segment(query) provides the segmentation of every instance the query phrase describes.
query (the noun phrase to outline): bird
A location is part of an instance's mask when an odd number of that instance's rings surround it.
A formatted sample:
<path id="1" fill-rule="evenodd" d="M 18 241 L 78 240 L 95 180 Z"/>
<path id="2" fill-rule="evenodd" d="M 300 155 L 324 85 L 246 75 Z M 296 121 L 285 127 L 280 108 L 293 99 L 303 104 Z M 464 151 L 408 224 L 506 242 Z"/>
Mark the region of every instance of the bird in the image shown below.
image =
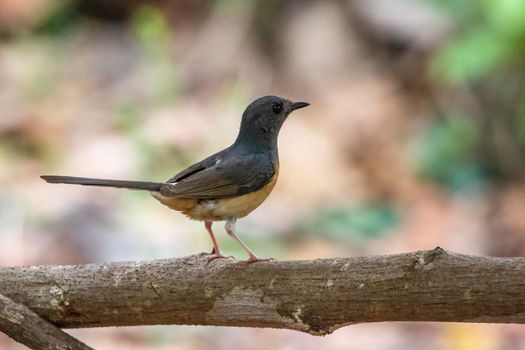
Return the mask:
<path id="1" fill-rule="evenodd" d="M 204 222 L 205 228 L 211 239 L 213 247 L 209 259 L 225 258 L 214 235 L 212 224 L 216 221 L 226 221 L 225 228 L 227 234 L 235 240 L 249 256 L 248 263 L 269 260 L 259 258 L 236 234 L 235 226 L 237 219 L 245 217 L 265 201 L 275 186 L 279 172 L 278 135 L 284 122 L 293 111 L 309 106 L 308 102 L 294 102 L 278 96 L 264 96 L 250 103 L 243 113 L 237 138 L 230 146 L 181 171 L 165 182 L 134 181 L 51 175 L 41 175 L 42 179 L 49 183 L 94 186 L 100 186 L 150 191 L 152 196 L 167 207 L 180 212 L 191 219 Z"/>

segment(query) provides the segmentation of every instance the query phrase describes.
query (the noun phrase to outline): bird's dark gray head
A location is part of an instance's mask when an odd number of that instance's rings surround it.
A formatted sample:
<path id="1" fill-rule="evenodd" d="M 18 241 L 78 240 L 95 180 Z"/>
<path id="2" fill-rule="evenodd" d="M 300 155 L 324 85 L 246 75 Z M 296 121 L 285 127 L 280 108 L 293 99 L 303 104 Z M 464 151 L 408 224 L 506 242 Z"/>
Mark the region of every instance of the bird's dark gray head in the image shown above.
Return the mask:
<path id="1" fill-rule="evenodd" d="M 239 134 L 235 143 L 242 144 L 246 147 L 258 149 L 263 148 L 272 148 L 277 146 L 277 138 L 281 127 L 290 113 L 297 109 L 303 108 L 309 105 L 309 103 L 303 102 L 292 102 L 286 99 L 276 96 L 266 96 L 253 101 L 246 109 L 243 114 Z"/>

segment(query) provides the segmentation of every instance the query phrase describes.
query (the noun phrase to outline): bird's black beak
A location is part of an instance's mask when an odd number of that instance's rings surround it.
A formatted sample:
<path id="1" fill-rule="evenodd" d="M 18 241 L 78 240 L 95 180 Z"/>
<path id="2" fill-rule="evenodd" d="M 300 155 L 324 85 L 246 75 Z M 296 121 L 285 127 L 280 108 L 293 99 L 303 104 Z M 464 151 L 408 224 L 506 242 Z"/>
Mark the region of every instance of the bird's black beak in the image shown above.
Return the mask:
<path id="1" fill-rule="evenodd" d="M 310 104 L 306 102 L 295 102 L 291 104 L 291 109 L 292 111 L 309 106 Z"/>

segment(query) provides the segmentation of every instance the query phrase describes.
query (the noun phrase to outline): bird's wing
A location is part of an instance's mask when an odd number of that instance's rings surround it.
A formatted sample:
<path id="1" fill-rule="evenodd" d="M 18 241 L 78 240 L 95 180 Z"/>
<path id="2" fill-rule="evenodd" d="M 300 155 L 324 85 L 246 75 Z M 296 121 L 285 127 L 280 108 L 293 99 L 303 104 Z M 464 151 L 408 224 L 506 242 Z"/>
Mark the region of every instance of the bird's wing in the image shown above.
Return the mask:
<path id="1" fill-rule="evenodd" d="M 248 156 L 230 157 L 226 159 L 210 159 L 194 165 L 173 177 L 168 183 L 160 188 L 159 191 L 163 196 L 171 197 L 205 199 L 212 199 L 221 198 L 245 194 L 258 190 L 271 181 L 275 171 L 273 164 L 269 159 L 261 155 L 250 155 Z"/>

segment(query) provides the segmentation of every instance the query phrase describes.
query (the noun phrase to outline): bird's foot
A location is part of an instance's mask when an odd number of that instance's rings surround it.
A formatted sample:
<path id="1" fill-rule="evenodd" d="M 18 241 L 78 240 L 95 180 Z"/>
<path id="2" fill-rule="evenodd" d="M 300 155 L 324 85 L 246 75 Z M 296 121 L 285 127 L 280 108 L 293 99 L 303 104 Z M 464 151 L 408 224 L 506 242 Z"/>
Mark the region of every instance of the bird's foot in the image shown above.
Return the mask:
<path id="1" fill-rule="evenodd" d="M 249 259 L 243 261 L 247 263 L 252 263 L 268 261 L 275 261 L 276 259 L 271 257 L 269 258 L 260 258 L 255 255 L 250 255 Z"/>
<path id="2" fill-rule="evenodd" d="M 231 256 L 227 256 L 223 255 L 220 251 L 218 253 L 214 251 L 211 251 L 213 252 L 209 254 L 208 258 L 208 262 L 210 262 L 216 259 L 228 258 L 234 258 Z"/>

